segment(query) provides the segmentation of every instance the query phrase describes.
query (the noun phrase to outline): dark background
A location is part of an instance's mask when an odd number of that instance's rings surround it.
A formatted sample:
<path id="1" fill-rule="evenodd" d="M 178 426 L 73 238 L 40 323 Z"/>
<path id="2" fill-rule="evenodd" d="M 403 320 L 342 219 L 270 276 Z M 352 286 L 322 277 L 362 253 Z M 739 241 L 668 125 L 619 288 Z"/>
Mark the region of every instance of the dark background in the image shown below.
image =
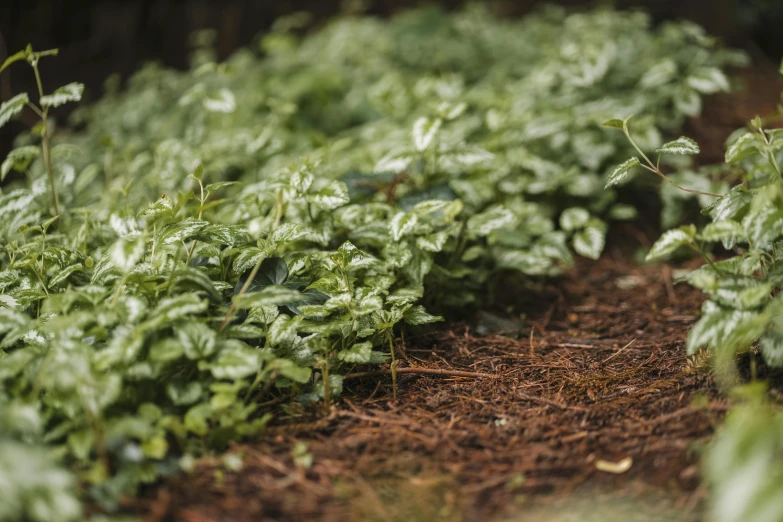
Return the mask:
<path id="1" fill-rule="evenodd" d="M 175 67 L 186 67 L 188 52 L 188 35 L 195 30 L 208 27 L 218 30 L 217 50 L 221 59 L 240 46 L 249 45 L 281 15 L 303 10 L 311 12 L 316 25 L 339 13 L 358 0 L 218 0 L 0 0 L 0 60 L 32 43 L 35 49 L 60 48 L 60 57 L 46 61 L 43 72 L 44 88 L 49 90 L 70 81 L 81 81 L 87 84 L 87 98 L 99 96 L 104 80 L 114 72 L 126 77 L 146 61 L 154 59 Z M 756 61 L 778 63 L 783 53 L 783 0 L 618 0 L 610 3 L 619 7 L 642 7 L 658 21 L 679 18 L 691 19 L 702 25 L 712 34 L 722 37 L 726 43 L 749 50 Z M 25 67 L 13 67 L 0 76 L 0 98 L 7 99 L 13 93 L 35 89 L 32 73 Z M 361 0 L 368 13 L 386 16 L 403 9 L 424 4 L 421 0 Z M 523 15 L 543 2 L 535 0 L 488 0 L 488 4 L 502 16 L 514 17 Z M 0 131 L 0 151 L 7 148 L 17 123 Z M 580 0 L 562 0 L 557 2 L 577 9 L 593 6 L 600 2 Z M 459 0 L 442 0 L 434 3 L 453 9 L 466 2 Z"/>

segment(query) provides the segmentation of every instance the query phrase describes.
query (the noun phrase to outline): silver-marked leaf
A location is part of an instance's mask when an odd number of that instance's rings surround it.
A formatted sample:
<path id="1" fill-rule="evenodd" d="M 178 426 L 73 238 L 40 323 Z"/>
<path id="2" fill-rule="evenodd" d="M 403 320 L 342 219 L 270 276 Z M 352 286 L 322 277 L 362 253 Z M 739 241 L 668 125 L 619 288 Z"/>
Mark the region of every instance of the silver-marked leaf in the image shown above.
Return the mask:
<path id="1" fill-rule="evenodd" d="M 688 86 L 695 90 L 704 94 L 712 94 L 723 91 L 724 92 L 730 89 L 729 81 L 725 74 L 719 69 L 715 67 L 699 68 L 695 73 L 688 77 L 687 82 Z"/>
<path id="2" fill-rule="evenodd" d="M 23 173 L 29 166 L 32 161 L 40 155 L 41 149 L 39 146 L 29 145 L 16 148 L 11 151 L 0 166 L 0 181 L 4 180 L 6 176 L 12 169 Z"/>
<path id="3" fill-rule="evenodd" d="M 343 206 L 350 202 L 347 186 L 342 181 L 331 181 L 330 183 L 315 193 L 307 194 L 307 200 L 318 207 L 330 210 Z"/>
<path id="4" fill-rule="evenodd" d="M 776 208 L 776 205 L 769 201 L 764 201 L 760 204 L 758 199 L 757 199 L 743 220 L 742 225 L 747 235 L 747 238 L 755 245 L 760 246 L 769 244 L 778 239 L 783 233 L 783 209 Z"/>
<path id="5" fill-rule="evenodd" d="M 355 343 L 350 349 L 338 351 L 338 359 L 345 362 L 357 364 L 366 364 L 370 362 L 372 354 L 372 343 L 369 341 L 359 343 Z"/>
<path id="6" fill-rule="evenodd" d="M 403 237 L 411 233 L 418 222 L 418 214 L 403 212 L 398 212 L 391 220 L 389 224 L 389 230 L 394 240 L 398 241 Z"/>
<path id="7" fill-rule="evenodd" d="M 170 198 L 163 196 L 149 205 L 147 209 L 143 210 L 140 214 L 152 218 L 165 215 L 169 216 L 173 215 L 174 203 Z"/>
<path id="8" fill-rule="evenodd" d="M 226 88 L 221 88 L 215 95 L 207 96 L 203 102 L 204 107 L 207 111 L 221 113 L 231 113 L 235 111 L 236 107 L 236 102 L 234 94 Z"/>
<path id="9" fill-rule="evenodd" d="M 218 354 L 214 362 L 209 367 L 212 374 L 216 379 L 223 379 L 236 381 L 257 373 L 260 365 L 259 351 L 251 348 L 239 341 L 233 340 L 229 340 L 221 344 Z"/>
<path id="10" fill-rule="evenodd" d="M 653 245 L 646 257 L 647 262 L 667 257 L 679 248 L 693 243 L 695 232 L 695 227 L 683 227 L 666 231 L 662 235 Z"/>
<path id="11" fill-rule="evenodd" d="M 84 90 L 84 84 L 76 82 L 61 87 L 55 90 L 52 94 L 41 97 L 40 102 L 43 107 L 58 107 L 66 103 L 80 101 Z"/>
<path id="12" fill-rule="evenodd" d="M 516 218 L 512 211 L 502 206 L 495 206 L 483 212 L 472 216 L 467 220 L 467 229 L 472 235 L 479 236 L 486 236 L 496 230 L 509 227 L 516 223 Z"/>
<path id="13" fill-rule="evenodd" d="M 185 356 L 189 359 L 196 360 L 203 359 L 211 355 L 215 352 L 217 338 L 214 330 L 205 324 L 198 322 L 189 322 L 174 329 L 175 334 L 183 348 Z"/>
<path id="14" fill-rule="evenodd" d="M 756 134 L 746 133 L 737 138 L 727 149 L 725 156 L 725 163 L 734 163 L 758 151 L 758 145 L 759 145 Z"/>
<path id="15" fill-rule="evenodd" d="M 292 361 L 287 359 L 278 359 L 275 364 L 281 376 L 296 382 L 304 384 L 310 381 L 312 374 L 312 370 L 309 368 L 299 366 Z"/>
<path id="16" fill-rule="evenodd" d="M 724 220 L 711 223 L 706 226 L 701 233 L 701 238 L 707 241 L 740 240 L 745 237 L 745 232 L 742 226 L 734 220 Z"/>
<path id="17" fill-rule="evenodd" d="M 442 321 L 445 319 L 440 316 L 435 316 L 427 312 L 424 307 L 420 305 L 417 305 L 410 308 L 403 313 L 403 318 L 407 324 L 416 325 L 428 324 Z"/>
<path id="18" fill-rule="evenodd" d="M 575 233 L 572 242 L 574 250 L 579 254 L 590 259 L 598 259 L 604 248 L 606 231 L 605 227 L 593 226 L 587 226 L 587 227 Z"/>
<path id="19" fill-rule="evenodd" d="M 136 237 L 134 238 L 126 238 L 118 240 L 111 249 L 110 253 L 112 264 L 124 273 L 129 273 L 142 258 L 145 252 L 145 243 L 142 237 Z"/>
<path id="20" fill-rule="evenodd" d="M 614 169 L 614 170 L 610 175 L 606 184 L 605 188 L 607 188 L 623 183 L 627 178 L 630 172 L 633 168 L 641 165 L 639 159 L 636 157 L 632 157 Z"/>
<path id="21" fill-rule="evenodd" d="M 172 244 L 185 241 L 191 238 L 210 224 L 209 222 L 192 219 L 185 219 L 185 220 L 165 225 L 158 230 L 157 236 L 158 240 L 164 244 Z"/>
<path id="22" fill-rule="evenodd" d="M 662 153 L 682 155 L 694 155 L 700 153 L 700 149 L 697 143 L 693 139 L 683 136 L 682 136 L 676 140 L 666 143 L 660 148 L 656 149 L 656 152 Z"/>
<path id="23" fill-rule="evenodd" d="M 442 120 L 438 118 L 438 119 L 431 120 L 425 117 L 418 118 L 413 126 L 412 135 L 414 147 L 417 151 L 422 152 L 429 148 L 438 132 L 442 124 Z"/>
<path id="24" fill-rule="evenodd" d="M 285 287 L 281 285 L 270 285 L 256 292 L 248 293 L 244 294 L 237 299 L 236 306 L 241 309 L 261 307 L 267 305 L 281 305 L 298 302 L 302 299 L 300 292 Z"/>
<path id="25" fill-rule="evenodd" d="M 411 152 L 403 152 L 401 153 L 392 153 L 385 156 L 376 163 L 374 170 L 375 173 L 385 173 L 389 172 L 396 173 L 403 172 L 408 168 L 415 157 Z"/>
<path id="26" fill-rule="evenodd" d="M 563 211 L 559 220 L 561 228 L 566 231 L 571 231 L 582 228 L 586 225 L 590 218 L 590 214 L 586 209 L 579 207 L 572 207 Z"/>
<path id="27" fill-rule="evenodd" d="M 0 105 L 0 127 L 2 127 L 13 117 L 20 113 L 29 101 L 29 97 L 26 93 L 22 93 L 13 97 Z"/>
<path id="28" fill-rule="evenodd" d="M 702 308 L 702 316 L 689 332 L 686 345 L 688 353 L 692 354 L 705 345 L 719 352 L 724 350 L 739 351 L 758 339 L 764 331 L 766 321 L 762 315 L 755 312 L 724 308 L 711 301 L 706 301 Z"/>
<path id="29" fill-rule="evenodd" d="M 150 320 L 153 324 L 173 321 L 180 318 L 201 313 L 207 309 L 209 303 L 205 300 L 203 300 L 197 295 L 192 293 L 188 293 L 173 297 L 161 299 L 154 311 L 149 314 Z"/>

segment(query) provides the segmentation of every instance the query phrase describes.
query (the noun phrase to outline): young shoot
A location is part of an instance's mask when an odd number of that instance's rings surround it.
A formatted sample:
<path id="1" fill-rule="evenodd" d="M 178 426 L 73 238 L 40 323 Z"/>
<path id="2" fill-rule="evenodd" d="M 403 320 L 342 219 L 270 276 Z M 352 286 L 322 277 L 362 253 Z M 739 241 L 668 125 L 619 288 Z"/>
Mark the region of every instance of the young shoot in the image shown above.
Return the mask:
<path id="1" fill-rule="evenodd" d="M 70 83 L 58 88 L 50 94 L 44 94 L 39 67 L 39 60 L 44 57 L 58 55 L 58 49 L 53 49 L 35 52 L 29 44 L 25 49 L 8 57 L 0 67 L 0 73 L 17 61 L 25 61 L 30 65 L 34 72 L 38 93 L 38 104 L 32 102 L 27 93 L 21 93 L 17 95 L 0 105 L 0 127 L 6 124 L 11 118 L 20 114 L 25 107 L 29 108 L 39 116 L 41 123 L 39 129 L 44 166 L 49 180 L 53 215 L 60 215 L 59 204 L 52 164 L 49 125 L 49 110 L 70 102 L 78 102 L 82 96 L 84 88 L 82 83 Z M 2 171 L 2 179 L 11 170 L 4 165 Z"/>
<path id="2" fill-rule="evenodd" d="M 693 155 L 700 153 L 699 145 L 693 140 L 684 136 L 665 144 L 660 148 L 656 150 L 658 157 L 654 164 L 633 139 L 628 128 L 628 123 L 632 115 L 623 120 L 613 119 L 606 122 L 602 126 L 621 129 L 626 137 L 642 158 L 645 163 L 640 162 L 639 158 L 634 156 L 617 167 L 609 177 L 606 188 L 616 185 L 626 180 L 627 176 L 634 167 L 641 167 L 659 176 L 665 181 L 680 190 L 689 193 L 720 198 L 719 194 L 686 188 L 681 186 L 661 171 L 660 166 L 660 158 L 662 154 Z"/>

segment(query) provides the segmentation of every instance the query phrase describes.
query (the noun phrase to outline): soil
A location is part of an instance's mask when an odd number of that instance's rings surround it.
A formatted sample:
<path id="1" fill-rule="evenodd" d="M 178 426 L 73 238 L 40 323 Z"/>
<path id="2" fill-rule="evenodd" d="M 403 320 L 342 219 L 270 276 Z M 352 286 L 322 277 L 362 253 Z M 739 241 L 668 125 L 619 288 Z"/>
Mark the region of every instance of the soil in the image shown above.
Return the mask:
<path id="1" fill-rule="evenodd" d="M 698 449 L 709 439 L 727 407 L 701 359 L 686 359 L 683 344 L 688 327 L 697 319 L 702 295 L 687 286 L 672 285 L 670 267 L 642 266 L 609 256 L 598 262 L 584 262 L 542 294 L 543 300 L 521 330 L 481 335 L 468 325 L 411 338 L 397 346 L 402 368 L 466 372 L 466 376 L 408 373 L 398 374 L 398 398 L 394 400 L 390 376 L 347 379 L 343 399 L 321 418 L 303 417 L 270 427 L 264 441 L 233 446 L 229 452 L 242 457 L 242 470 L 229 472 L 223 459 L 202 459 L 193 473 L 170 480 L 140 505 L 148 521 L 179 520 L 186 522 L 284 520 L 450 520 L 591 520 L 590 516 L 621 520 L 699 520 L 703 489 L 699 486 Z M 302 443 L 313 462 L 309 468 L 295 462 L 292 449 Z"/>

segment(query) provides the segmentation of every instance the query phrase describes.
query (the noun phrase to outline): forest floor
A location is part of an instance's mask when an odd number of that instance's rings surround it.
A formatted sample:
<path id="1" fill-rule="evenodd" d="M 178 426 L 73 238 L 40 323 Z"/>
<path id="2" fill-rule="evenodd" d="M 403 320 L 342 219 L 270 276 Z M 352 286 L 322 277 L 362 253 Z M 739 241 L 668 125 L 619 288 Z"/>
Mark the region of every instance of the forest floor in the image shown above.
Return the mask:
<path id="1" fill-rule="evenodd" d="M 354 521 L 602 521 L 701 521 L 706 490 L 700 482 L 698 456 L 729 408 L 702 357 L 686 358 L 684 344 L 689 327 L 697 320 L 703 295 L 686 285 L 673 285 L 673 271 L 668 265 L 640 266 L 628 250 L 610 247 L 599 262 L 582 261 L 564 277 L 518 294 L 501 296 L 525 314 L 524 322 L 480 313 L 470 324 L 452 325 L 396 344 L 401 369 L 395 401 L 390 376 L 347 379 L 340 402 L 319 416 L 310 411 L 273 421 L 261 442 L 233 445 L 227 454 L 241 457 L 241 468 L 227 466 L 225 456 L 199 460 L 194 471 L 168 480 L 125 507 L 152 522 L 172 520 L 188 522 L 285 520 Z M 726 136 L 756 115 L 773 111 L 782 85 L 774 67 L 769 65 L 741 71 L 737 77 L 745 92 L 711 97 L 702 117 L 690 120 L 685 132 L 701 143 L 705 163 L 721 162 Z M 647 218 L 619 232 L 647 249 L 656 236 L 657 211 L 650 209 Z"/>

